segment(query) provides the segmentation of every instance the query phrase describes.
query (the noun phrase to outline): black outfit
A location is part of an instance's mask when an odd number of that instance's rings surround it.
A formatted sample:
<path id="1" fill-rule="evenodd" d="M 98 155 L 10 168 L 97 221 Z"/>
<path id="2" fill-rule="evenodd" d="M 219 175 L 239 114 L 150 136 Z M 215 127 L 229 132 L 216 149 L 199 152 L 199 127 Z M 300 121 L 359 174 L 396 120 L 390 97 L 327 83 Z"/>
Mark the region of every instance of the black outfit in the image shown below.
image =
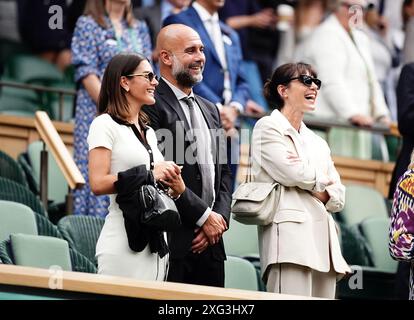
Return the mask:
<path id="1" fill-rule="evenodd" d="M 403 66 L 397 88 L 397 100 L 398 124 L 399 132 L 401 133 L 403 142 L 401 151 L 398 156 L 391 180 L 389 194 L 389 198 L 392 200 L 398 180 L 404 173 L 407 169 L 410 162 L 410 157 L 414 147 L 414 80 L 414 63 Z"/>
<path id="2" fill-rule="evenodd" d="M 203 177 L 200 171 L 199 165 L 186 162 L 184 151 L 191 147 L 192 142 L 184 139 L 190 129 L 183 110 L 176 96 L 166 82 L 161 79 L 155 93 L 156 102 L 155 106 L 146 106 L 142 109 L 150 118 L 150 125 L 156 132 L 160 143 L 163 142 L 157 129 L 166 129 L 173 134 L 173 146 L 168 150 L 173 150 L 172 154 L 164 153 L 165 160 L 171 160 L 183 166 L 182 176 L 186 186 L 186 190 L 176 202 L 176 205 L 181 217 L 182 225 L 177 231 L 168 234 L 168 243 L 170 250 L 170 266 L 168 278 L 169 281 L 218 286 L 224 286 L 224 261 L 226 257 L 222 238 L 217 245 L 209 246 L 202 254 L 195 254 L 191 252 L 192 241 L 197 234 L 193 231 L 198 227 L 196 223 L 209 206 L 202 198 L 202 181 Z M 219 129 L 218 135 L 213 140 L 215 166 L 215 181 L 214 185 L 215 195 L 215 201 L 212 210 L 222 215 L 229 225 L 231 197 L 231 174 L 226 161 L 218 161 L 226 152 L 224 132 L 221 128 L 221 122 L 218 110 L 215 105 L 199 96 L 195 95 L 195 100 L 200 108 L 209 129 Z"/>
<path id="3" fill-rule="evenodd" d="M 403 66 L 397 88 L 397 100 L 398 122 L 398 127 L 402 137 L 402 148 L 397 159 L 396 165 L 393 172 L 389 192 L 389 198 L 392 199 L 399 179 L 406 171 L 410 163 L 410 159 L 414 146 L 414 67 L 414 63 Z M 409 293 L 409 283 L 410 263 L 404 262 L 399 262 L 397 273 L 395 286 L 396 296 L 397 299 L 408 299 Z"/>
<path id="4" fill-rule="evenodd" d="M 152 6 L 139 8 L 134 9 L 134 14 L 137 19 L 145 21 L 148 27 L 151 39 L 152 48 L 156 48 L 156 38 L 161 28 L 162 23 L 161 18 L 161 5 L 162 4 L 158 3 Z"/>
<path id="5" fill-rule="evenodd" d="M 118 173 L 118 180 L 114 183 L 117 193 L 116 202 L 117 202 L 123 214 L 126 232 L 130 249 L 137 252 L 141 252 L 149 244 L 152 253 L 158 253 L 161 258 L 168 253 L 168 248 L 163 237 L 162 232 L 152 229 L 142 224 L 141 217 L 143 210 L 140 206 L 138 194 L 139 187 L 145 184 L 153 184 L 153 178 L 151 171 L 147 171 L 145 164 Z"/>
<path id="6" fill-rule="evenodd" d="M 67 19 L 68 29 L 72 34 L 74 30 L 78 19 L 84 12 L 85 6 L 86 4 L 86 0 L 75 0 L 69 5 L 68 10 Z"/>
<path id="7" fill-rule="evenodd" d="M 267 79 L 271 77 L 271 73 L 276 55 L 279 48 L 280 35 L 276 27 L 264 29 L 249 27 L 236 30 L 239 35 L 243 53 L 243 58 L 246 60 L 252 60 L 257 64 L 263 84 Z M 220 19 L 225 22 L 225 20 L 233 16 L 248 15 L 254 14 L 265 8 L 270 8 L 274 9 L 280 4 L 285 3 L 288 1 L 280 0 L 259 0 L 255 1 L 245 0 L 226 0 L 224 6 L 219 11 Z"/>
<path id="8" fill-rule="evenodd" d="M 68 9 L 65 0 L 46 1 L 40 0 L 18 0 L 18 25 L 20 34 L 23 42 L 29 46 L 35 53 L 41 53 L 47 51 L 54 51 L 58 52 L 64 49 L 69 49 L 71 41 L 72 35 L 68 29 L 67 18 Z M 62 9 L 63 29 L 51 29 L 49 26 L 49 21 L 52 17 L 54 13 L 49 13 L 49 8 L 53 5 L 59 5 Z"/>

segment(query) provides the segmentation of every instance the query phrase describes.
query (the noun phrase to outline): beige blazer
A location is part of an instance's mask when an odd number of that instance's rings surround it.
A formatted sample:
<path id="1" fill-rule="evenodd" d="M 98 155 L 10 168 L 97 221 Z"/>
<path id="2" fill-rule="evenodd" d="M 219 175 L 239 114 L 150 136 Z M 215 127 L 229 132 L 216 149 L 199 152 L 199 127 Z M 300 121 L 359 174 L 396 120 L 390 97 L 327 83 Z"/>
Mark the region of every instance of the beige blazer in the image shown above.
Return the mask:
<path id="1" fill-rule="evenodd" d="M 252 140 L 252 175 L 254 181 L 265 182 L 277 181 L 283 186 L 280 201 L 272 224 L 259 228 L 259 244 L 262 272 L 263 277 L 269 265 L 277 263 L 292 263 L 302 265 L 321 272 L 328 272 L 332 264 L 337 273 L 351 272 L 342 255 L 338 239 L 337 229 L 331 213 L 341 211 L 344 205 L 345 187 L 341 184 L 339 175 L 335 168 L 330 155 L 330 150 L 326 142 L 310 130 L 302 123 L 299 134 L 279 111 L 275 109 L 270 116 L 264 117 L 257 122 L 253 131 Z M 330 198 L 326 205 L 312 195 L 310 191 L 325 191 L 329 192 Z M 288 158 L 288 151 L 299 157 L 300 161 L 293 161 Z M 328 180 L 334 181 L 332 185 L 326 186 Z"/>

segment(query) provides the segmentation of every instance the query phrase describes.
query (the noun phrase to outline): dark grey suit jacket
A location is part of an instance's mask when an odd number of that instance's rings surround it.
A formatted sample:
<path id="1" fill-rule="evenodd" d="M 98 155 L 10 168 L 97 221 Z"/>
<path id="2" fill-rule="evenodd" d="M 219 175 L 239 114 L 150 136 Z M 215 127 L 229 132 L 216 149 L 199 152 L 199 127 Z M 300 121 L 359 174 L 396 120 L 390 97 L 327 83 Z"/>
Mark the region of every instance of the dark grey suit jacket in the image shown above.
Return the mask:
<path id="1" fill-rule="evenodd" d="M 161 79 L 155 94 L 156 102 L 155 106 L 146 106 L 142 109 L 150 118 L 150 125 L 156 132 L 160 143 L 168 143 L 172 154 L 164 153 L 165 160 L 171 160 L 183 166 L 182 175 L 187 189 L 176 203 L 183 222 L 182 227 L 169 235 L 169 245 L 171 252 L 171 258 L 182 258 L 191 250 L 191 243 L 195 236 L 194 230 L 198 219 L 203 215 L 208 206 L 201 198 L 202 188 L 202 178 L 198 163 L 189 163 L 182 152 L 191 148 L 191 141 L 186 141 L 185 136 L 189 128 L 185 115 L 175 95 L 166 82 Z M 231 191 L 231 173 L 226 160 L 223 161 L 223 154 L 226 155 L 226 140 L 217 107 L 207 100 L 195 94 L 195 99 L 200 107 L 209 129 L 217 129 L 217 134 L 213 141 L 213 147 L 215 155 L 215 201 L 212 210 L 222 215 L 228 224 L 230 219 Z M 226 259 L 222 240 L 216 245 L 209 247 L 213 257 L 219 260 Z M 172 134 L 172 147 L 170 142 L 163 141 L 162 133 L 160 129 L 168 129 Z"/>

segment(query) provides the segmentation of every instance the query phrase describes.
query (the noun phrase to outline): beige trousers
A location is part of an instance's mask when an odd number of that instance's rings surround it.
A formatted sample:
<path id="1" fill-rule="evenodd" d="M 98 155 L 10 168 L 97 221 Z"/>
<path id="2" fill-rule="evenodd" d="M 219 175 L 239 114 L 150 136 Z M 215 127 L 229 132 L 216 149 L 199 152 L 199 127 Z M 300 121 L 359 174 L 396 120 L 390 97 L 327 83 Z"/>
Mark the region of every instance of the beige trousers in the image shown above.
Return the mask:
<path id="1" fill-rule="evenodd" d="M 336 280 L 336 273 L 331 266 L 331 271 L 324 273 L 299 265 L 287 263 L 282 263 L 280 264 L 274 264 L 268 267 L 269 269 L 267 273 L 267 291 L 276 293 L 296 295 L 333 299 L 335 298 Z"/>

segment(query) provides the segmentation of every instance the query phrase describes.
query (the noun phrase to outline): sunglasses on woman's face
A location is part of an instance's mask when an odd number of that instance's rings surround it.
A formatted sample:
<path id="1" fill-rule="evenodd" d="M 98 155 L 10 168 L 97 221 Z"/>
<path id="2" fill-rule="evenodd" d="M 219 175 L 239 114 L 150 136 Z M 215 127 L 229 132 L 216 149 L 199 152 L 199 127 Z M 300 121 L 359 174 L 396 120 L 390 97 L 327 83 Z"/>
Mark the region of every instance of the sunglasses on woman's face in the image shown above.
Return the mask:
<path id="1" fill-rule="evenodd" d="M 158 80 L 158 76 L 156 75 L 152 72 L 147 72 L 149 73 L 133 74 L 127 75 L 127 77 L 141 76 L 145 78 L 150 82 L 152 82 L 154 78 L 157 82 Z"/>
<path id="2" fill-rule="evenodd" d="M 321 88 L 321 84 L 322 84 L 321 80 L 318 79 L 308 75 L 300 75 L 300 76 L 289 79 L 289 81 L 295 80 L 299 80 L 302 83 L 308 87 L 311 87 L 313 82 L 316 85 L 318 90 Z"/>

